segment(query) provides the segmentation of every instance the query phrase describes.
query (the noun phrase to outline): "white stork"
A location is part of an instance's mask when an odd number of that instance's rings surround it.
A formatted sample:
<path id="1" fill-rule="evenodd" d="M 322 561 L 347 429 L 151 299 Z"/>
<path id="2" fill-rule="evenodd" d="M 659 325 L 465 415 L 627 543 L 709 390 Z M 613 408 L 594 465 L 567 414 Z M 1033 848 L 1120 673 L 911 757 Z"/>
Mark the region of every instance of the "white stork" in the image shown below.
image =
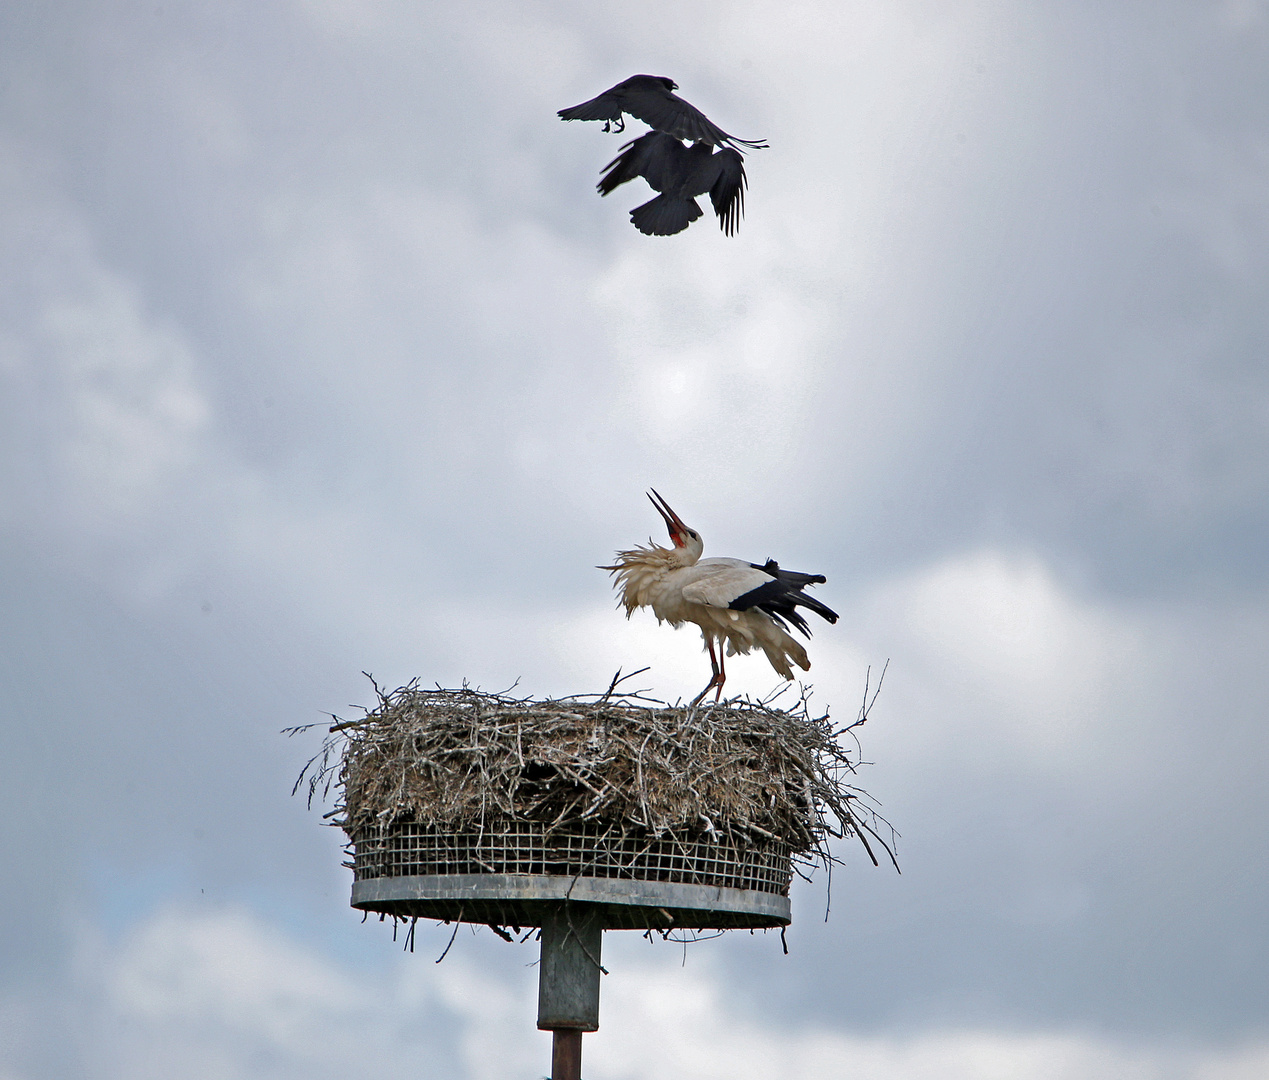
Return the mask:
<path id="1" fill-rule="evenodd" d="M 648 546 L 617 552 L 615 565 L 600 567 L 613 573 L 628 618 L 637 607 L 650 607 L 657 618 L 677 628 L 687 621 L 699 625 L 711 659 L 712 679 L 691 704 L 695 706 L 714 688 L 719 701 L 725 678 L 723 655 L 747 654 L 754 646 L 761 648 L 776 671 L 788 680 L 793 678 L 790 660 L 806 671 L 811 666 L 805 649 L 786 631 L 789 623 L 809 638 L 810 631 L 797 606 L 805 607 L 834 624 L 839 615 L 803 591 L 804 586 L 826 582 L 826 577 L 784 570 L 772 559 L 761 565 L 731 558 L 700 559 L 704 548 L 700 535 L 686 525 L 653 488 L 649 498 L 665 521 L 674 547 L 665 549 L 650 540 Z"/>

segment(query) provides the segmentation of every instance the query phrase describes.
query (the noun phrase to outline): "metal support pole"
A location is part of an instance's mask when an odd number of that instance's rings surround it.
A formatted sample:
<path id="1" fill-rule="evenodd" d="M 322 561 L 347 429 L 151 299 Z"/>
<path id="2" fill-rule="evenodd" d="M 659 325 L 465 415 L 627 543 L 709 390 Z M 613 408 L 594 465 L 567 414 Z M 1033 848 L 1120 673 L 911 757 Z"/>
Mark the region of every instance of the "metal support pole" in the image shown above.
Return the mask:
<path id="1" fill-rule="evenodd" d="M 553 1031 L 551 1080 L 580 1080 L 582 1033 L 598 1029 L 601 954 L 603 927 L 598 906 L 566 901 L 546 919 L 542 928 L 539 985 L 538 1028 Z"/>
<path id="2" fill-rule="evenodd" d="M 581 1052 L 583 1031 L 575 1029 L 558 1029 L 553 1032 L 552 1062 L 551 1080 L 581 1080 Z"/>
<path id="3" fill-rule="evenodd" d="M 600 960 L 603 926 L 595 906 L 582 903 L 569 903 L 561 906 L 546 919 L 542 928 L 539 985 L 538 1028 L 545 1030 L 574 1029 L 581 1031 L 597 1031 L 599 1024 Z"/>

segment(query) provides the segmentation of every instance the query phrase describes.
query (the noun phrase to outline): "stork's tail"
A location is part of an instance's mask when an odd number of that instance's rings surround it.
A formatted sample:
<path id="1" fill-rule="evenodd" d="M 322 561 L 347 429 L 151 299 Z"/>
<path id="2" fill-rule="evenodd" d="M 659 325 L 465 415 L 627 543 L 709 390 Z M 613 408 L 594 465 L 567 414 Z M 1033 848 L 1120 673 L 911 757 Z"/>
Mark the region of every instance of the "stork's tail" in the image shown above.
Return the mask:
<path id="1" fill-rule="evenodd" d="M 757 636 L 757 643 L 762 649 L 774 669 L 783 677 L 791 681 L 794 677 L 790 661 L 806 672 L 810 667 L 810 660 L 804 647 L 788 633 L 773 624 L 768 632 Z"/>

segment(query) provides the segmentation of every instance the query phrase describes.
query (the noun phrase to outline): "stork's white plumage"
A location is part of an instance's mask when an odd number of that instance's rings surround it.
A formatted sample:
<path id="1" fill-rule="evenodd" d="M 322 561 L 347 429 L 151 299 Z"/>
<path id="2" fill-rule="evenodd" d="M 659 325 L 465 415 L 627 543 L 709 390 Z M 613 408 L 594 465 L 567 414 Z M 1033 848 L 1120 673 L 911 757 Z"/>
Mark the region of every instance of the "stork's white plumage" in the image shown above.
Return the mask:
<path id="1" fill-rule="evenodd" d="M 712 678 L 691 704 L 695 705 L 713 688 L 718 701 L 725 678 L 723 655 L 745 654 L 755 647 L 761 648 L 775 670 L 788 680 L 793 678 L 791 662 L 808 671 L 811 664 L 804 648 L 786 630 L 790 624 L 809 638 L 809 627 L 797 607 L 805 607 L 834 624 L 838 614 L 802 591 L 804 586 L 825 582 L 825 577 L 783 570 L 773 559 L 761 565 L 731 558 L 701 559 L 703 544 L 700 535 L 685 524 L 654 489 L 649 497 L 665 521 L 674 546 L 668 549 L 654 543 L 617 553 L 615 565 L 600 568 L 612 572 L 628 617 L 639 607 L 650 607 L 657 618 L 677 628 L 687 621 L 699 625 L 711 660 Z"/>

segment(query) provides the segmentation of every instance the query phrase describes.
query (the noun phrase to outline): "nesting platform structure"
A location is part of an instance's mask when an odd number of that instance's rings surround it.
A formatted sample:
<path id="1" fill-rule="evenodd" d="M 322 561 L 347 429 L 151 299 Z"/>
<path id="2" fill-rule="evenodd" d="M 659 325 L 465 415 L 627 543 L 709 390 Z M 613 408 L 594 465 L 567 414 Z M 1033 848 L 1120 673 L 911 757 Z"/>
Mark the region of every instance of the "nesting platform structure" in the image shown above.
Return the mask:
<path id="1" fill-rule="evenodd" d="M 829 838 L 875 834 L 857 812 L 854 766 L 828 719 L 748 701 L 687 710 L 611 694 L 555 701 L 527 700 L 469 690 L 427 690 L 413 684 L 385 694 L 362 720 L 338 724 L 338 763 L 324 760 L 318 775 L 337 774 L 342 800 L 336 822 L 348 833 L 353 907 L 398 919 L 429 919 L 490 925 L 500 933 L 542 927 L 538 1027 L 556 1031 L 556 1080 L 578 1074 L 581 1032 L 597 1030 L 602 930 L 678 931 L 781 928 L 791 923 L 789 888 L 794 872 L 830 860 Z"/>
<path id="2" fill-rule="evenodd" d="M 403 918 L 422 918 L 517 927 L 543 927 L 554 909 L 566 902 L 596 905 L 606 929 L 703 929 L 776 928 L 790 923 L 791 854 L 788 845 L 775 840 L 746 846 L 729 840 L 662 838 L 615 834 L 600 825 L 582 824 L 550 831 L 542 823 L 518 821 L 491 822 L 486 829 L 456 833 L 411 821 L 362 831 L 355 837 L 353 907 Z"/>

